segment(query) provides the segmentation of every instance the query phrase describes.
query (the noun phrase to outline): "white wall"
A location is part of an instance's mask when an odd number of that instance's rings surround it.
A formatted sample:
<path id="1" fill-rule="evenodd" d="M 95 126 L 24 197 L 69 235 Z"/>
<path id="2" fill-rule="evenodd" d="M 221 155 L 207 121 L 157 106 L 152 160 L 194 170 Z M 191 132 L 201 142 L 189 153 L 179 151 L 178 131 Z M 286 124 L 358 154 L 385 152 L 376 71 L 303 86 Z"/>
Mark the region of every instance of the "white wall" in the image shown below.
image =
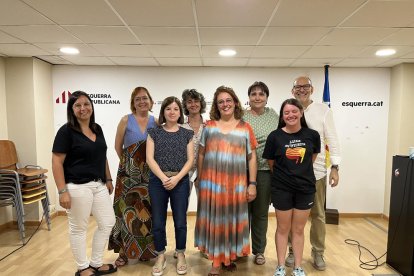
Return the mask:
<path id="1" fill-rule="evenodd" d="M 118 162 L 113 146 L 116 127 L 122 115 L 129 113 L 129 99 L 132 89 L 137 86 L 144 86 L 148 88 L 155 101 L 161 101 L 167 96 L 174 95 L 180 97 L 183 90 L 187 88 L 196 88 L 205 95 L 208 101 L 212 100 L 212 96 L 217 86 L 224 85 L 233 87 L 242 102 L 247 102 L 247 87 L 256 80 L 264 81 L 270 87 L 270 96 L 268 104 L 279 112 L 281 102 L 289 97 L 293 79 L 299 75 L 308 75 L 312 78 L 315 89 L 313 97 L 315 101 L 321 101 L 324 79 L 323 68 L 295 68 L 287 69 L 265 68 L 159 68 L 71 66 L 53 66 L 53 94 L 55 100 L 64 91 L 84 90 L 89 93 L 98 94 L 104 93 L 112 95 L 112 99 L 120 100 L 120 105 L 95 105 L 96 121 L 103 126 L 109 150 L 108 155 L 112 173 L 115 176 Z M 390 76 L 390 70 L 382 68 L 369 69 L 330 68 L 331 101 L 341 145 L 343 160 L 340 169 L 340 185 L 333 190 L 328 189 L 327 207 L 336 208 L 342 213 L 382 213 L 384 202 L 384 176 L 381 172 L 385 171 L 386 142 L 388 119 Z M 55 104 L 55 131 L 66 122 L 65 104 Z M 342 106 L 342 102 L 361 101 L 383 102 L 383 106 L 379 107 L 360 106 L 351 108 Z M 194 192 L 190 201 L 189 211 L 196 211 L 196 200 Z M 154 113 L 158 116 L 159 104 L 155 104 Z"/>

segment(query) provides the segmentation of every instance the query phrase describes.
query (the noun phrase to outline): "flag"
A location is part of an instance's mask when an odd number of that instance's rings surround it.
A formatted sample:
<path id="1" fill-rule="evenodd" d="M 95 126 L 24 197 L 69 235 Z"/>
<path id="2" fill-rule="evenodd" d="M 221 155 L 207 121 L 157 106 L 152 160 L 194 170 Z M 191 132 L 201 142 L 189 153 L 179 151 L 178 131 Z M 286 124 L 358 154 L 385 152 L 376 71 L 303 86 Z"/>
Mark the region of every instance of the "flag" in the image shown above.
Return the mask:
<path id="1" fill-rule="evenodd" d="M 329 79 L 329 74 L 328 69 L 329 71 L 329 65 L 325 65 L 324 67 L 325 75 L 325 79 L 323 95 L 323 103 L 327 104 L 330 108 L 330 98 Z M 331 166 L 330 161 L 330 156 L 329 147 L 325 138 L 325 162 L 326 168 L 329 168 Z"/>

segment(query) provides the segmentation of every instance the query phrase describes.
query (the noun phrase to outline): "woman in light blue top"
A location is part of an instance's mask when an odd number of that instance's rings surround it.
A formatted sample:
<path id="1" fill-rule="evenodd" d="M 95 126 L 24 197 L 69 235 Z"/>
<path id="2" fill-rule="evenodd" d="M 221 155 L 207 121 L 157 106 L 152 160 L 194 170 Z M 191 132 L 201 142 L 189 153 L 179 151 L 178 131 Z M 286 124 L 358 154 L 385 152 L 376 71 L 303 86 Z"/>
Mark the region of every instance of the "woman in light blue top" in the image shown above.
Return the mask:
<path id="1" fill-rule="evenodd" d="M 115 149 L 120 159 L 116 182 L 114 201 L 114 207 L 116 218 L 116 223 L 112 231 L 109 241 L 109 249 L 120 254 L 115 264 L 119 267 L 129 263 L 148 260 L 156 256 L 153 240 L 152 229 L 152 221 L 150 199 L 148 190 L 149 178 L 149 168 L 146 162 L 146 142 L 148 129 L 156 127 L 157 123 L 153 116 L 149 114 L 153 105 L 153 101 L 147 89 L 143 87 L 136 87 L 131 94 L 130 106 L 132 113 L 123 117 L 118 126 L 115 141 Z"/>

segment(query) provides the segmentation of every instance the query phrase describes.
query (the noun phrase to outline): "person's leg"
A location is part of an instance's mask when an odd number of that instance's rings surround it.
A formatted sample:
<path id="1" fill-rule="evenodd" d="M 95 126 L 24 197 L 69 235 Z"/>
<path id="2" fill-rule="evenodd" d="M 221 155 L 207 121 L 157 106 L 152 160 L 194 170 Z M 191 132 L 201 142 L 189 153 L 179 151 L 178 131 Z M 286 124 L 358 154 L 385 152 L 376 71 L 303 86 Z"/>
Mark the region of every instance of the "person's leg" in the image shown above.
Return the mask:
<path id="1" fill-rule="evenodd" d="M 175 230 L 176 248 L 176 252 L 181 252 L 181 253 L 185 252 L 186 247 L 187 231 L 187 213 L 188 201 L 189 181 L 188 176 L 184 176 L 180 181 L 174 189 L 170 191 L 171 205 L 173 216 Z"/>
<path id="2" fill-rule="evenodd" d="M 71 198 L 71 208 L 67 210 L 69 229 L 69 236 L 71 248 L 73 254 L 79 271 L 89 267 L 89 261 L 86 255 L 86 236 L 89 218 L 91 213 L 93 198 L 91 188 L 86 184 L 67 184 L 67 188 Z"/>
<path id="3" fill-rule="evenodd" d="M 101 267 L 103 264 L 103 256 L 105 248 L 106 243 L 113 227 L 115 223 L 115 216 L 114 211 L 112 205 L 112 201 L 107 188 L 105 184 L 98 182 L 94 182 L 97 184 L 93 190 L 93 198 L 92 213 L 97 223 L 97 228 L 95 231 L 92 244 L 92 253 L 90 265 L 93 267 Z M 102 270 L 108 270 L 108 267 L 102 267 Z"/>
<path id="4" fill-rule="evenodd" d="M 326 193 L 326 177 L 316 181 L 316 190 L 314 202 L 314 205 L 311 210 L 311 220 L 310 237 L 310 241 L 313 249 L 311 250 L 323 255 L 325 248 L 325 237 L 326 233 L 325 226 L 325 209 L 324 209 Z"/>
<path id="5" fill-rule="evenodd" d="M 268 216 L 270 200 L 271 188 L 271 176 L 270 171 L 258 171 L 257 176 L 257 194 L 255 200 L 249 203 L 249 207 L 251 223 L 252 252 L 254 255 L 259 254 L 263 254 L 267 243 L 266 237 L 268 225 Z"/>
<path id="6" fill-rule="evenodd" d="M 308 219 L 310 210 L 305 210 L 293 209 L 292 222 L 292 230 L 291 228 L 292 236 L 292 246 L 294 254 L 295 264 L 295 268 L 297 268 L 301 266 L 304 244 L 304 228 Z"/>

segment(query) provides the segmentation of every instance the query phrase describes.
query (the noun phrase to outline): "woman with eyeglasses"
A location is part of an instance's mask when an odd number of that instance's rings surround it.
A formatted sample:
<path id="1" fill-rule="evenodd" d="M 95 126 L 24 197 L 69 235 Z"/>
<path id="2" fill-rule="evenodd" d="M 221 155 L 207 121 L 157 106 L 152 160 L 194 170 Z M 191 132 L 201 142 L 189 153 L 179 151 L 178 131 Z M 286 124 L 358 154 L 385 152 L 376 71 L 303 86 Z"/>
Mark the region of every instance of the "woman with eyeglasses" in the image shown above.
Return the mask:
<path id="1" fill-rule="evenodd" d="M 118 169 L 113 207 L 116 215 L 116 223 L 111 233 L 108 248 L 119 254 L 115 263 L 117 267 L 135 263 L 139 260 L 144 261 L 150 260 L 156 256 L 152 232 L 151 202 L 148 191 L 149 179 L 149 168 L 146 162 L 146 142 L 148 130 L 156 127 L 157 123 L 154 117 L 150 114 L 153 104 L 152 98 L 148 90 L 144 87 L 137 87 L 131 92 L 130 103 L 130 108 L 132 113 L 124 116 L 118 124 L 115 140 L 115 149 L 120 161 Z"/>
<path id="2" fill-rule="evenodd" d="M 266 159 L 263 159 L 262 156 L 267 137 L 272 131 L 276 129 L 279 117 L 274 108 L 266 107 L 269 95 L 269 89 L 265 83 L 259 81 L 253 83 L 248 89 L 249 104 L 250 108 L 245 111 L 243 119 L 251 125 L 258 143 L 257 152 L 257 195 L 255 200 L 249 203 L 249 215 L 251 227 L 252 252 L 255 256 L 254 263 L 258 265 L 263 265 L 266 261 L 264 254 L 267 242 L 268 215 L 270 202 L 271 180 L 271 173 Z"/>
<path id="3" fill-rule="evenodd" d="M 167 242 L 166 231 L 167 209 L 169 200 L 170 201 L 174 222 L 176 247 L 174 256 L 177 258 L 176 271 L 178 275 L 187 274 L 187 265 L 184 253 L 186 248 L 187 230 L 187 215 L 189 188 L 189 180 L 188 173 L 193 164 L 194 153 L 193 150 L 193 138 L 194 132 L 180 126 L 184 121 L 184 113 L 180 101 L 175 97 L 167 97 L 163 102 L 161 106 L 159 118 L 159 126 L 148 131 L 146 157 L 148 165 L 151 170 L 150 177 L 149 191 L 152 203 L 153 230 L 155 249 L 158 255 L 156 262 L 152 269 L 152 275 L 157 276 L 162 275 L 166 265 L 166 258 L 165 254 Z"/>
<path id="4" fill-rule="evenodd" d="M 113 190 L 112 180 L 107 159 L 107 147 L 102 129 L 95 121 L 94 107 L 91 99 L 88 94 L 82 91 L 75 91 L 69 98 L 67 106 L 67 122 L 58 131 L 55 138 L 52 151 L 52 169 L 59 196 L 59 204 L 66 209 L 69 226 L 69 237 L 71 249 L 77 264 L 76 276 L 99 275 L 108 274 L 116 272 L 117 268 L 111 264 L 103 264 L 103 256 L 106 244 L 112 228 L 115 223 L 115 218 L 110 195 Z M 89 261 L 86 252 L 86 236 L 88 228 L 88 222 L 92 213 L 98 225 L 94 233 L 91 257 Z"/>
<path id="5" fill-rule="evenodd" d="M 252 129 L 248 123 L 242 120 L 243 112 L 240 101 L 232 88 L 221 86 L 216 89 L 210 114 L 211 121 L 207 122 L 200 141 L 198 161 L 198 169 L 199 175 L 197 179 L 199 191 L 195 237 L 195 245 L 202 252 L 206 253 L 213 263 L 208 276 L 220 275 L 220 268 L 230 271 L 236 270 L 235 260 L 239 257 L 248 256 L 250 252 L 249 234 L 248 203 L 256 198 L 256 151 L 257 143 Z M 250 173 L 245 172 L 248 166 Z"/>

